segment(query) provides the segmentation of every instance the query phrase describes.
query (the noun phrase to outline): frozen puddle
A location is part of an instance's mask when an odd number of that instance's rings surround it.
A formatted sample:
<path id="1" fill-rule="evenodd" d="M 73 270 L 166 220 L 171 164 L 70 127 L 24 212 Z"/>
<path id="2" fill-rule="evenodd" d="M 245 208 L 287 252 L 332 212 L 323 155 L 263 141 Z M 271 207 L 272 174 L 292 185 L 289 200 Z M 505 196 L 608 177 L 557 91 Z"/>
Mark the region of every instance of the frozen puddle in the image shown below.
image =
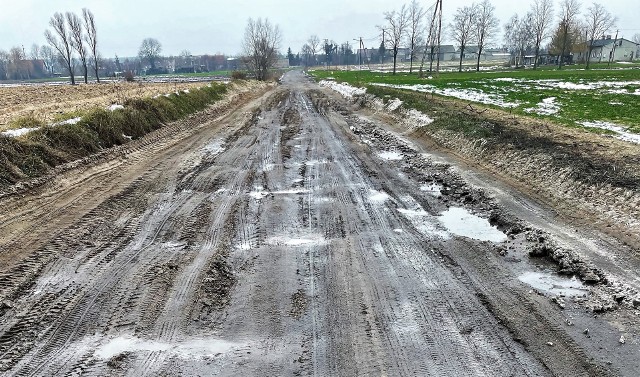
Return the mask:
<path id="1" fill-rule="evenodd" d="M 518 279 L 536 289 L 553 295 L 574 296 L 580 296 L 588 293 L 588 289 L 577 279 L 574 277 L 566 277 L 549 272 L 543 272 L 529 271 L 520 275 Z"/>
<path id="2" fill-rule="evenodd" d="M 439 215 L 438 219 L 448 231 L 456 235 L 483 241 L 502 242 L 506 240 L 507 236 L 496 228 L 490 225 L 488 220 L 479 217 L 470 213 L 463 208 L 453 207 Z"/>
<path id="3" fill-rule="evenodd" d="M 256 200 L 260 200 L 270 195 L 294 195 L 305 194 L 311 191 L 307 189 L 296 189 L 284 190 L 269 192 L 271 191 L 266 191 L 261 187 L 255 187 L 256 190 L 249 193 L 249 196 Z"/>
<path id="4" fill-rule="evenodd" d="M 402 154 L 398 152 L 394 151 L 386 151 L 384 152 L 378 153 L 378 157 L 379 157 L 384 160 L 390 161 L 401 160 L 402 158 Z"/>
<path id="5" fill-rule="evenodd" d="M 238 345 L 217 339 L 195 339 L 184 342 L 170 343 L 148 340 L 144 340 L 139 338 L 126 336 L 122 336 L 110 340 L 109 342 L 97 348 L 95 352 L 95 356 L 101 359 L 106 360 L 111 358 L 124 352 L 138 352 L 142 351 L 149 352 L 160 352 L 179 357 L 192 359 L 201 357 L 214 356 L 218 354 L 228 352 L 239 347 Z"/>

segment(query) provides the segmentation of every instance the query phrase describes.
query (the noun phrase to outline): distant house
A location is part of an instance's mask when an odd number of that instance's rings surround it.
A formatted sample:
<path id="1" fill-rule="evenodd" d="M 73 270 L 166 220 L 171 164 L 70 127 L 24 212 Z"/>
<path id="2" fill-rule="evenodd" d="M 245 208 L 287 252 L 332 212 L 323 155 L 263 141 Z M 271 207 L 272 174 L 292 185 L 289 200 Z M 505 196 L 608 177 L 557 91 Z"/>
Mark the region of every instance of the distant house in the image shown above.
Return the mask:
<path id="1" fill-rule="evenodd" d="M 637 58 L 639 46 L 638 44 L 623 38 L 613 39 L 609 36 L 593 41 L 593 48 L 589 60 L 592 62 L 607 62 L 611 59 L 613 61 L 631 61 Z M 575 54 L 575 58 L 579 61 L 586 61 L 586 55 L 588 51 L 589 42 L 587 42 L 587 51 L 579 52 Z M 584 45 L 582 47 L 584 50 Z"/>

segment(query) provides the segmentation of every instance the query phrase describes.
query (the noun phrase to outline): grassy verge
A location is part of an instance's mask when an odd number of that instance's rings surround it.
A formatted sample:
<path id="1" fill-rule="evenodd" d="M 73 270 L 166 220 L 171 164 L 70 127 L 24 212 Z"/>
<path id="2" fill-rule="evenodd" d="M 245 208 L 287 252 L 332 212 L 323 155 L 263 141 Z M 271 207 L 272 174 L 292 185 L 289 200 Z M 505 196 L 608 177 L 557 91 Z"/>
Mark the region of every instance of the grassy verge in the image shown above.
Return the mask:
<path id="1" fill-rule="evenodd" d="M 226 85 L 213 83 L 212 85 L 192 90 L 188 93 L 173 94 L 155 98 L 133 99 L 125 101 L 123 109 L 111 111 L 99 108 L 80 113 L 66 114 L 61 119 L 82 115 L 82 119 L 76 123 L 53 126 L 44 126 L 35 119 L 27 118 L 13 121 L 28 128 L 39 127 L 39 129 L 17 138 L 0 136 L 0 187 L 11 185 L 25 179 L 41 176 L 57 165 L 84 157 L 110 147 L 127 143 L 163 126 L 163 124 L 180 119 L 203 109 L 221 98 L 227 91 Z"/>
<path id="2" fill-rule="evenodd" d="M 578 122 L 608 122 L 623 126 L 632 132 L 640 133 L 640 70 L 631 65 L 621 65 L 625 69 L 555 69 L 441 73 L 437 76 L 421 78 L 416 74 L 401 73 L 394 75 L 379 72 L 335 71 L 315 71 L 314 75 L 319 79 L 330 78 L 357 86 L 363 86 L 375 83 L 410 87 L 415 89 L 438 93 L 459 93 L 476 95 L 492 100 L 483 105 L 534 118 L 551 120 L 571 127 L 580 127 Z M 552 113 L 539 113 L 538 110 L 544 101 L 551 98 L 557 109 Z M 512 107 L 508 109 L 503 104 L 508 104 Z M 606 129 L 597 132 L 607 133 Z"/>
<path id="3" fill-rule="evenodd" d="M 403 107 L 416 109 L 435 119 L 432 123 L 415 131 L 427 135 L 445 131 L 463 135 L 465 139 L 481 141 L 487 151 L 494 150 L 498 151 L 506 149 L 522 152 L 529 155 L 542 154 L 550 156 L 548 162 L 559 170 L 570 168 L 569 174 L 572 179 L 592 185 L 607 183 L 619 188 L 640 189 L 640 177 L 635 172 L 640 159 L 627 156 L 620 159 L 603 159 L 599 151 L 590 149 L 586 146 L 577 149 L 572 139 L 554 137 L 552 133 L 542 129 L 530 129 L 510 126 L 508 121 L 494 118 L 463 109 L 448 102 L 444 102 L 421 93 L 376 86 L 367 86 L 368 93 L 384 99 L 397 98 L 403 101 Z"/>

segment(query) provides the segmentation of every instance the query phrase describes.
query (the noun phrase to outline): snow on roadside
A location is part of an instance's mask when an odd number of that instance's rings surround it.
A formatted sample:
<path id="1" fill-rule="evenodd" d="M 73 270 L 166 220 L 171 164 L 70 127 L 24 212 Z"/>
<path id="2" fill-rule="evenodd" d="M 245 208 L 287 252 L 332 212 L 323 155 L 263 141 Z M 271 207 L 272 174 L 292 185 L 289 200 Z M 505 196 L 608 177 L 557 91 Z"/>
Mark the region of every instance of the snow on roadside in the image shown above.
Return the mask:
<path id="1" fill-rule="evenodd" d="M 117 110 L 124 109 L 124 106 L 119 104 L 112 104 L 112 105 L 108 107 L 108 110 L 113 112 L 113 111 Z"/>
<path id="2" fill-rule="evenodd" d="M 12 129 L 5 131 L 1 132 L 0 135 L 8 137 L 17 137 L 22 136 L 31 132 L 39 129 L 39 127 L 35 128 L 28 128 Z"/>
<path id="3" fill-rule="evenodd" d="M 366 88 L 357 88 L 345 83 L 340 83 L 333 81 L 325 80 L 319 82 L 319 86 L 324 86 L 329 88 L 339 93 L 343 96 L 347 98 L 352 98 L 353 96 L 362 95 L 366 93 Z"/>
<path id="4" fill-rule="evenodd" d="M 397 98 L 394 98 L 387 103 L 386 107 L 388 111 L 394 111 L 400 107 L 402 104 L 404 102 Z"/>
<path id="5" fill-rule="evenodd" d="M 558 113 L 560 109 L 560 105 L 555 102 L 556 97 L 550 97 L 542 100 L 539 104 L 538 102 L 537 107 L 529 108 L 525 108 L 524 111 L 528 113 L 535 113 L 539 115 L 553 115 Z"/>
<path id="6" fill-rule="evenodd" d="M 421 92 L 433 93 L 444 96 L 453 97 L 460 99 L 507 108 L 511 108 L 519 106 L 520 102 L 508 102 L 498 95 L 491 95 L 483 92 L 477 89 L 463 89 L 449 88 L 441 89 L 434 86 L 426 84 L 406 85 L 398 85 L 379 83 L 371 83 L 374 85 L 399 89 L 411 90 Z"/>
<path id="7" fill-rule="evenodd" d="M 594 122 L 586 121 L 579 121 L 577 123 L 585 127 L 603 129 L 607 130 L 612 131 L 618 134 L 617 138 L 621 140 L 630 142 L 640 144 L 640 134 L 630 133 L 625 127 L 608 122 L 600 121 L 592 121 Z"/>

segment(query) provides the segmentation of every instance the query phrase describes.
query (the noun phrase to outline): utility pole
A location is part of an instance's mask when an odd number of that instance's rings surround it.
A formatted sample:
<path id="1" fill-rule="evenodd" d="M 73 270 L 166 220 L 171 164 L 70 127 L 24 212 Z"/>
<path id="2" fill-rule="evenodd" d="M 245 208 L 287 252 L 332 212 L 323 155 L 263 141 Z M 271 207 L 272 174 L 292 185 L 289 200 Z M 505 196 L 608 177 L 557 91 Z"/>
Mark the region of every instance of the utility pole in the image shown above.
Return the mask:
<path id="1" fill-rule="evenodd" d="M 440 61 L 440 53 L 439 55 L 441 42 L 442 18 L 442 0 L 438 0 L 436 7 L 438 8 L 438 26 L 437 43 L 436 54 L 437 58 L 436 71 L 436 75 L 440 74 L 439 73 Z"/>
<path id="2" fill-rule="evenodd" d="M 608 68 L 610 67 L 611 63 L 615 56 L 615 52 L 617 44 L 617 39 L 619 31 L 618 29 L 616 32 L 616 34 L 614 40 L 614 44 L 612 50 L 611 50 L 609 59 L 608 64 Z"/>

